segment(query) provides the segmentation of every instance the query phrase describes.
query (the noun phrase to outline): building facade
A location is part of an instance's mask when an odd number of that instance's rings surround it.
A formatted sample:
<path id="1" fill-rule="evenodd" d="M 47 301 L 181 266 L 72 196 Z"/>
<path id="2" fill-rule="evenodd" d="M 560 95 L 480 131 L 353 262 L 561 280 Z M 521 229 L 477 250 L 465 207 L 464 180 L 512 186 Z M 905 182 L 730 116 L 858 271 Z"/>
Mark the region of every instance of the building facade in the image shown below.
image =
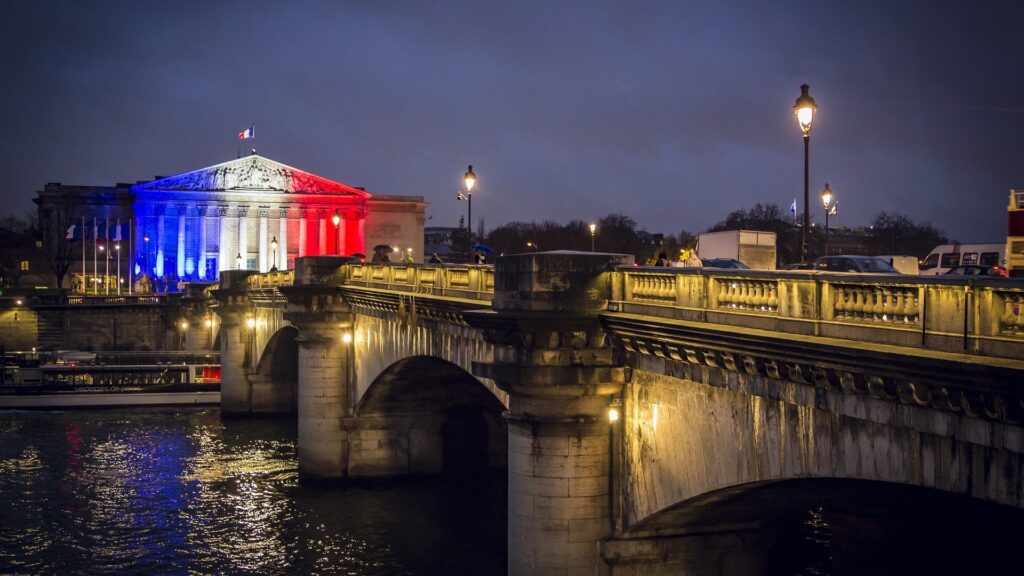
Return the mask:
<path id="1" fill-rule="evenodd" d="M 85 288 L 110 284 L 112 257 L 118 265 L 116 288 L 144 277 L 165 286 L 183 281 L 215 282 L 223 270 L 245 269 L 263 272 L 293 268 L 296 257 L 319 255 L 366 255 L 368 246 L 384 244 L 412 250 L 414 259 L 422 261 L 425 202 L 421 196 L 377 195 L 288 166 L 255 154 L 175 176 L 111 187 L 48 185 L 37 198 L 41 216 L 58 219 L 65 212 L 69 241 L 81 241 L 81 254 L 73 249 L 71 271 L 87 279 Z"/>

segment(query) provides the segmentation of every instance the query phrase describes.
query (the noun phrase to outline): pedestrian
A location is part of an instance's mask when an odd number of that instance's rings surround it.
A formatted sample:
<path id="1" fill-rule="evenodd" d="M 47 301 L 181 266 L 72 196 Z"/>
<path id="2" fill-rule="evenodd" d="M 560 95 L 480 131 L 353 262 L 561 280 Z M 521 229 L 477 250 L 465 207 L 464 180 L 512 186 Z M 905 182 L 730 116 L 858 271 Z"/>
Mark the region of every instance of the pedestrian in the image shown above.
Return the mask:
<path id="1" fill-rule="evenodd" d="M 666 252 L 661 252 L 658 256 L 655 266 L 668 267 L 672 266 L 671 262 L 668 258 Z"/>
<path id="2" fill-rule="evenodd" d="M 478 248 L 474 253 L 474 259 L 476 264 L 486 264 L 486 258 L 482 250 Z"/>
<path id="3" fill-rule="evenodd" d="M 438 264 L 442 263 L 442 259 L 440 258 L 436 252 L 433 252 L 431 257 L 428 262 L 434 264 Z"/>

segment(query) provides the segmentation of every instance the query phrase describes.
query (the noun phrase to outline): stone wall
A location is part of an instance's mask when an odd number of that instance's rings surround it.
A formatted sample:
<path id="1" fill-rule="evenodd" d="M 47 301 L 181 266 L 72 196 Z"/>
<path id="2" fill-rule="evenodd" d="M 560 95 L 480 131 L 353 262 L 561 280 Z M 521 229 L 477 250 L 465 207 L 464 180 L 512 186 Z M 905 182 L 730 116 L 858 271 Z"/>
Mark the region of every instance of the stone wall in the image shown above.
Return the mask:
<path id="1" fill-rule="evenodd" d="M 1024 480 L 1024 429 L 1012 424 L 861 395 L 854 395 L 790 381 L 640 354 L 624 399 L 624 525 L 625 529 L 683 501 L 746 483 L 810 477 L 876 480 L 938 489 L 1020 508 L 1024 507 L 1024 495 L 1019 488 Z"/>
<path id="2" fill-rule="evenodd" d="M 38 346 L 42 349 L 116 350 L 179 350 L 183 345 L 179 342 L 180 332 L 176 330 L 176 304 L 166 305 L 119 306 L 50 306 L 38 308 L 39 325 L 49 329 L 40 331 Z"/>

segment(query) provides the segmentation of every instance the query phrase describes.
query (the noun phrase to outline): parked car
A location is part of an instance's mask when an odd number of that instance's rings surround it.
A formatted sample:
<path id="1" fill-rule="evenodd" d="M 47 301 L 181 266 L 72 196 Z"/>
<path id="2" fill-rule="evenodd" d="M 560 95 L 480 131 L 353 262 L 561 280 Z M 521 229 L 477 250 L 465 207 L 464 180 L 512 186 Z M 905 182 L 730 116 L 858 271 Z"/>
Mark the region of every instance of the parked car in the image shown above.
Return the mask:
<path id="1" fill-rule="evenodd" d="M 887 261 L 877 257 L 844 255 L 842 256 L 831 256 L 821 257 L 815 260 L 814 265 L 815 270 L 834 272 L 846 272 L 880 274 L 899 274 Z"/>
<path id="2" fill-rule="evenodd" d="M 995 265 L 962 265 L 953 268 L 943 275 L 970 276 L 1004 277 L 1008 277 L 1008 270 L 1002 267 Z"/>
<path id="3" fill-rule="evenodd" d="M 749 269 L 749 267 L 740 261 L 735 259 L 725 258 L 707 258 L 701 260 L 703 267 L 734 269 Z"/>

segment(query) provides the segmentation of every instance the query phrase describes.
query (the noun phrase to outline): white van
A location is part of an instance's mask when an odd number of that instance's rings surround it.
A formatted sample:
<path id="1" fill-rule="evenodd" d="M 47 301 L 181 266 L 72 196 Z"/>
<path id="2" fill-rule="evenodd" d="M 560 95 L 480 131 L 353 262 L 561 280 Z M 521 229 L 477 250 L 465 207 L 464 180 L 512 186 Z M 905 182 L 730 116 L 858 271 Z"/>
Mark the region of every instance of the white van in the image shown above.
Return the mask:
<path id="1" fill-rule="evenodd" d="M 995 265 L 1005 267 L 1005 244 L 949 244 L 936 246 L 920 264 L 920 275 L 941 275 L 960 265 Z"/>

